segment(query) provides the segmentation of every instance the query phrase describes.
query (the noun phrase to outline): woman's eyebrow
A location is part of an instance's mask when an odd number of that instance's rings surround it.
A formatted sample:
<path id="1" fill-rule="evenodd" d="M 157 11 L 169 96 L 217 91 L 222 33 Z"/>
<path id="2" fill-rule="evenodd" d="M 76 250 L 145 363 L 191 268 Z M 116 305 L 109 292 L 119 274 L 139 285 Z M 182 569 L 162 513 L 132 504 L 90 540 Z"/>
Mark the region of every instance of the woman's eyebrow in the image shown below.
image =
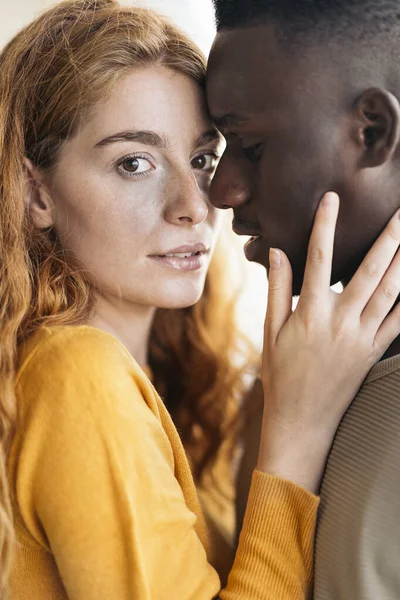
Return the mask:
<path id="1" fill-rule="evenodd" d="M 202 146 L 212 143 L 222 141 L 222 137 L 218 130 L 214 127 L 213 127 L 208 130 L 199 136 L 199 137 L 195 143 L 194 147 L 196 148 Z"/>
<path id="2" fill-rule="evenodd" d="M 105 138 L 93 146 L 98 149 L 113 143 L 122 142 L 139 142 L 146 145 L 168 150 L 170 146 L 167 139 L 164 136 L 151 131 L 124 131 L 112 135 Z"/>

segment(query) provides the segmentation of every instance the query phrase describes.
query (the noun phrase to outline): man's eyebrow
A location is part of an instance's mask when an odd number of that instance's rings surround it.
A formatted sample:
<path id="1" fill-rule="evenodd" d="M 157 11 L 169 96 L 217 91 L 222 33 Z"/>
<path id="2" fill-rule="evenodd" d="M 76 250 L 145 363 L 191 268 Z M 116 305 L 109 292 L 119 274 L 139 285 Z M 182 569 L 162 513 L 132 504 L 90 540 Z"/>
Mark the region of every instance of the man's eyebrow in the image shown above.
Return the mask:
<path id="1" fill-rule="evenodd" d="M 195 143 L 194 147 L 196 148 L 202 146 L 212 143 L 221 141 L 222 139 L 221 135 L 217 129 L 213 127 L 199 136 L 199 137 Z"/>
<path id="2" fill-rule="evenodd" d="M 242 125 L 248 122 L 248 118 L 235 114 L 231 113 L 218 117 L 213 117 L 213 121 L 216 126 L 220 129 L 235 127 Z"/>
<path id="3" fill-rule="evenodd" d="M 169 145 L 168 140 L 163 136 L 151 131 L 124 131 L 112 135 L 105 138 L 96 144 L 95 143 L 95 148 L 100 148 L 113 143 L 122 142 L 139 142 L 144 144 L 162 149 L 168 149 Z"/>

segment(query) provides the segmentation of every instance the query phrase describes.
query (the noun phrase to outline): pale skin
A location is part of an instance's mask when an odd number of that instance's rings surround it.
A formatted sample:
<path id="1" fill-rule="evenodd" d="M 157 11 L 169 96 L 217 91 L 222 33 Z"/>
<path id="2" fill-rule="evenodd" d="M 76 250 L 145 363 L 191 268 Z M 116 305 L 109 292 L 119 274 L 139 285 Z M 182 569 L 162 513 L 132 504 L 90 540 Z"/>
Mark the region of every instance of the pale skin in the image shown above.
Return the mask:
<path id="1" fill-rule="evenodd" d="M 362 382 L 364 375 L 382 356 L 396 338 L 400 319 L 399 304 L 386 320 L 385 316 L 398 298 L 400 286 L 400 257 L 398 251 L 400 240 L 400 220 L 397 212 L 364 260 L 351 282 L 340 296 L 330 289 L 333 244 L 339 204 L 334 193 L 330 203 L 319 207 L 310 244 L 305 282 L 296 311 L 292 315 L 292 278 L 290 265 L 285 254 L 274 249 L 271 255 L 268 313 L 265 325 L 263 381 L 256 384 L 249 399 L 253 410 L 244 434 L 244 453 L 237 478 L 237 519 L 240 528 L 244 515 L 252 472 L 256 465 L 299 484 L 318 494 L 326 458 L 336 427 Z M 336 418 L 329 424 L 320 412 L 314 412 L 322 398 L 321 391 L 331 396 L 331 404 L 326 404 L 326 410 L 332 415 L 336 410 Z M 343 376 L 347 371 L 354 385 L 348 388 L 348 396 L 343 395 L 348 382 L 335 380 L 338 368 Z M 298 346 L 291 346 L 294 332 L 304 341 Z M 336 350 L 344 343 L 342 357 Z M 290 378 L 276 376 L 283 370 Z M 285 401 L 290 397 L 295 401 L 290 405 Z M 353 360 L 358 352 L 358 364 Z"/>
<path id="2" fill-rule="evenodd" d="M 331 273 L 335 228 L 339 210 L 339 197 L 333 193 L 327 193 L 324 197 L 316 215 L 315 226 L 310 240 L 306 270 L 301 294 L 296 310 L 292 313 L 292 280 L 290 264 L 284 253 L 275 249 L 271 249 L 269 283 L 269 307 L 265 324 L 262 382 L 266 398 L 258 464 L 259 468 L 288 478 L 314 492 L 318 492 L 325 460 L 330 448 L 336 428 L 367 373 L 385 352 L 398 334 L 400 323 L 400 304 L 385 318 L 400 293 L 400 211 L 396 212 L 353 278 L 342 294 L 337 294 L 330 289 Z"/>
<path id="3" fill-rule="evenodd" d="M 77 134 L 63 146 L 56 168 L 48 176 L 30 168 L 32 178 L 40 183 L 29 197 L 31 214 L 39 228 L 54 225 L 64 247 L 73 252 L 88 269 L 90 278 L 96 287 L 97 305 L 91 325 L 107 331 L 119 339 L 141 365 L 146 365 L 148 336 L 156 307 L 177 308 L 193 305 L 200 298 L 219 229 L 220 213 L 208 201 L 208 190 L 223 144 L 221 136 L 209 121 L 204 96 L 197 84 L 188 77 L 160 67 L 133 70 L 116 85 L 107 99 L 90 110 Z M 192 246 L 200 243 L 205 247 L 200 268 L 189 271 L 161 264 L 152 258 L 184 245 Z M 126 170 L 138 167 L 134 174 Z M 144 136 L 141 132 L 156 134 Z"/>
<path id="4" fill-rule="evenodd" d="M 27 205 L 35 225 L 40 228 L 54 226 L 64 247 L 83 263 L 96 290 L 97 304 L 90 325 L 111 333 L 125 345 L 139 364 L 146 365 L 149 332 L 156 307 L 179 308 L 192 305 L 199 300 L 218 233 L 219 213 L 209 202 L 208 191 L 222 148 L 222 139 L 209 120 L 202 91 L 190 78 L 160 66 L 134 70 L 118 82 L 107 99 L 90 110 L 76 134 L 63 145 L 58 162 L 51 173 L 42 173 L 27 160 Z M 400 309 L 387 315 L 400 289 L 400 260 L 396 254 L 400 240 L 400 222 L 397 216 L 390 223 L 343 294 L 337 297 L 329 288 L 334 233 L 339 204 L 336 195 L 327 195 L 318 211 L 312 236 L 304 286 L 297 309 L 291 314 L 291 268 L 283 252 L 274 251 L 271 257 L 269 304 L 266 321 L 262 376 L 265 400 L 258 468 L 288 479 L 317 493 L 322 471 L 336 427 L 365 375 L 400 332 Z M 186 270 L 184 257 L 164 258 L 175 248 L 200 244 L 204 246 L 198 268 Z M 139 131 L 157 135 L 138 136 Z"/>
<path id="5" fill-rule="evenodd" d="M 394 215 L 383 233 L 364 260 L 351 283 L 340 296 L 330 290 L 331 261 L 338 204 L 333 194 L 333 204 L 319 207 L 310 244 L 306 282 L 296 311 L 292 314 L 291 268 L 285 255 L 279 251 L 280 267 L 276 268 L 275 256 L 273 251 L 269 279 L 269 312 L 265 325 L 264 361 L 263 380 L 256 383 L 249 399 L 253 409 L 243 436 L 244 451 L 237 479 L 237 522 L 240 529 L 245 512 L 252 471 L 258 466 L 302 485 L 314 493 L 318 493 L 325 463 L 335 431 L 334 420 L 329 424 L 322 419 L 317 427 L 316 420 L 322 416 L 314 411 L 321 401 L 321 389 L 325 394 L 330 386 L 332 402 L 325 405 L 328 412 L 337 411 L 337 424 L 362 383 L 363 376 L 384 353 L 396 337 L 399 325 L 399 305 L 386 320 L 383 315 L 394 305 L 399 293 L 400 263 L 398 248 L 400 240 L 399 211 Z M 354 380 L 347 399 L 343 394 L 347 384 L 335 381 L 336 368 L 345 374 L 350 367 L 359 368 L 357 384 L 357 371 L 349 375 Z M 300 332 L 303 342 L 300 346 L 290 347 L 290 340 L 295 331 Z M 348 345 L 341 358 L 338 353 L 330 364 L 336 346 L 343 342 Z M 351 361 L 352 352 L 361 352 L 358 366 Z M 281 368 L 291 375 L 291 379 L 276 377 Z M 285 400 L 290 394 L 296 402 L 290 406 Z M 311 377 L 312 385 L 308 387 L 304 380 Z M 298 378 L 303 367 L 303 380 Z M 311 395 L 304 395 L 307 386 Z M 275 351 L 280 344 L 280 354 Z"/>

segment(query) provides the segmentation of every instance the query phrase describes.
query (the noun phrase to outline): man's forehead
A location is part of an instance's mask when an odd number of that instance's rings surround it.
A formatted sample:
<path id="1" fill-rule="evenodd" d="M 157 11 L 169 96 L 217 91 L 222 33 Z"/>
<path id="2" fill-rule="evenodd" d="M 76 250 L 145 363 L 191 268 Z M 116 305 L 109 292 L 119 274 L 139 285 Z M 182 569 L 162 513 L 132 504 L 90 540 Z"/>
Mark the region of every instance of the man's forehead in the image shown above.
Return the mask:
<path id="1" fill-rule="evenodd" d="M 327 72 L 320 57 L 305 52 L 296 54 L 283 51 L 273 31 L 266 26 L 254 27 L 224 31 L 218 34 L 211 51 L 207 79 L 207 96 L 212 117 L 217 121 L 227 117 L 238 118 L 252 118 L 255 114 L 268 113 L 277 116 L 293 109 L 293 103 L 308 104 L 312 96 L 326 83 Z"/>
<path id="2" fill-rule="evenodd" d="M 210 54 L 207 79 L 207 90 L 211 111 L 216 110 L 216 116 L 232 113 L 234 116 L 246 118 L 247 114 L 251 115 L 264 109 L 265 103 L 269 101 L 276 91 L 276 86 L 282 87 L 282 82 L 285 77 L 284 58 L 282 54 L 278 55 L 275 38 L 267 26 L 229 30 L 218 33 Z M 224 98 L 228 106 L 221 106 L 221 102 L 225 105 Z"/>
<path id="3" fill-rule="evenodd" d="M 268 85 L 264 85 L 262 74 L 256 72 L 252 69 L 246 69 L 240 64 L 235 62 L 235 58 L 228 56 L 226 61 L 210 66 L 207 79 L 207 94 L 209 106 L 213 118 L 223 118 L 223 126 L 232 127 L 240 126 L 254 114 L 259 112 L 265 107 L 265 98 L 269 96 Z"/>

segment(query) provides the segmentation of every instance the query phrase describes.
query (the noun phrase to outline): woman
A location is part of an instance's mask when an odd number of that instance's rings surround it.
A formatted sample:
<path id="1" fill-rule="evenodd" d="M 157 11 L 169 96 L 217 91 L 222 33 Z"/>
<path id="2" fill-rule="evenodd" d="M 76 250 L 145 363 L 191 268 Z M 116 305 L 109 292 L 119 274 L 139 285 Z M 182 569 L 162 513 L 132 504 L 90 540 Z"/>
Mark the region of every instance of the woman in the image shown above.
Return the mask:
<path id="1" fill-rule="evenodd" d="M 202 358 L 211 356 L 214 325 L 207 285 L 203 303 L 189 310 L 201 297 L 218 232 L 218 213 L 208 204 L 207 191 L 218 159 L 221 139 L 208 120 L 202 89 L 205 71 L 204 59 L 190 41 L 168 22 L 145 10 L 120 8 L 110 0 L 78 0 L 57 5 L 11 41 L 0 58 L 0 238 L 3 273 L 1 283 L 1 436 L 8 469 L 1 474 L 3 589 L 8 585 L 12 599 L 165 599 L 304 598 L 311 575 L 311 560 L 319 478 L 337 424 L 364 375 L 398 333 L 398 310 L 385 320 L 389 300 L 379 302 L 379 322 L 360 323 L 350 331 L 339 326 L 347 318 L 359 317 L 371 298 L 385 298 L 380 281 L 392 260 L 400 241 L 399 220 L 395 217 L 371 254 L 377 266 L 367 294 L 357 289 L 366 277 L 361 267 L 343 300 L 331 302 L 317 324 L 313 300 L 327 300 L 334 229 L 338 208 L 336 195 L 327 195 L 319 210 L 310 246 L 323 248 L 324 262 L 309 262 L 299 309 L 290 317 L 290 269 L 282 253 L 272 252 L 263 377 L 267 400 L 258 467 L 254 474 L 244 526 L 228 584 L 223 590 L 207 557 L 211 550 L 186 454 L 166 406 L 174 413 L 174 398 L 178 398 L 176 421 L 197 470 L 214 454 L 213 439 L 223 439 L 238 375 L 222 360 L 210 360 L 206 370 Z M 338 377 L 319 398 L 324 374 L 314 364 L 327 338 L 326 364 Z M 210 397 L 197 395 L 187 409 L 182 400 L 194 376 L 203 378 Z M 145 373 L 148 362 L 167 399 L 164 405 Z M 159 324 L 155 309 L 176 309 Z M 346 374 L 341 365 L 343 352 L 349 356 Z M 178 328 L 181 346 L 172 346 Z M 298 357 L 298 347 L 308 349 Z"/>

